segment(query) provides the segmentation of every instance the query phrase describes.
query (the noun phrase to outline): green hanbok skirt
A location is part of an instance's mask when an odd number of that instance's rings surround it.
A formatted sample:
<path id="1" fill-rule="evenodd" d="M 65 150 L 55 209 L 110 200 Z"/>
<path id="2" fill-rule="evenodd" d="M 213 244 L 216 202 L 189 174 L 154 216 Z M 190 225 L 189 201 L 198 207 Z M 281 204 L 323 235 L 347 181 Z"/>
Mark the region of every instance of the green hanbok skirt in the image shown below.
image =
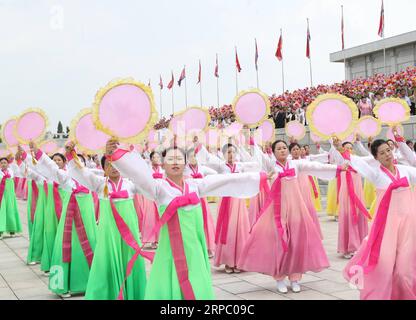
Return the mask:
<path id="1" fill-rule="evenodd" d="M 8 177 L 5 182 L 5 188 L 3 196 L 0 207 L 0 233 L 6 232 L 9 233 L 18 233 L 22 232 L 21 224 L 15 192 L 14 180 Z"/>
<path id="2" fill-rule="evenodd" d="M 179 220 L 188 269 L 188 277 L 193 289 L 196 300 L 209 300 L 214 299 L 214 293 L 212 285 L 211 271 L 205 237 L 202 208 L 199 205 L 188 211 L 182 208 L 178 209 Z M 174 262 L 167 225 L 165 224 L 161 229 L 159 240 L 159 245 L 153 263 L 146 290 L 145 299 L 150 300 L 184 300 L 179 283 Z M 158 209 L 161 217 L 166 209 L 165 205 Z"/>
<path id="3" fill-rule="evenodd" d="M 92 265 L 85 298 L 89 300 L 113 300 L 117 299 L 120 289 L 124 283 L 123 297 L 126 300 L 144 300 L 146 281 L 145 262 L 142 256 L 138 256 L 131 273 L 124 284 L 125 275 L 128 263 L 135 253 L 135 250 L 128 246 L 122 238 L 115 221 L 111 208 L 109 199 L 100 199 L 100 220 L 98 228 L 97 240 L 97 244 Z M 119 214 L 129 228 L 135 240 L 141 247 L 138 219 L 133 200 L 130 199 L 126 200 L 118 200 L 114 201 L 115 206 Z"/>
<path id="4" fill-rule="evenodd" d="M 31 180 L 28 184 L 28 193 L 27 212 L 28 218 L 29 240 L 29 245 L 27 259 L 27 263 L 37 262 L 41 262 L 43 249 L 44 237 L 45 209 L 46 205 L 46 196 L 43 184 L 36 184 L 38 189 L 38 198 L 33 200 L 33 191 L 32 184 Z M 32 223 L 31 215 L 32 201 L 36 201 L 36 205 L 34 217 Z"/>
<path id="5" fill-rule="evenodd" d="M 72 225 L 71 258 L 71 262 L 63 262 L 63 243 L 65 222 L 69 200 L 63 202 L 62 214 L 58 226 L 53 249 L 49 279 L 49 289 L 56 294 L 61 294 L 72 293 L 70 294 L 84 293 L 86 290 L 90 269 L 79 240 L 74 221 Z M 90 245 L 93 253 L 96 245 L 96 233 L 97 227 L 95 219 L 93 199 L 91 194 L 79 194 L 76 197 L 83 223 L 88 239 Z"/>
<path id="6" fill-rule="evenodd" d="M 44 223 L 43 246 L 41 262 L 41 270 L 46 272 L 50 271 L 52 258 L 59 221 L 55 208 L 55 204 L 53 192 L 53 184 L 48 182 L 48 192 L 46 196 L 46 200 L 44 218 L 45 219 Z M 70 199 L 71 193 L 60 188 L 59 187 L 59 192 L 62 204 L 62 208 L 66 208 Z"/>

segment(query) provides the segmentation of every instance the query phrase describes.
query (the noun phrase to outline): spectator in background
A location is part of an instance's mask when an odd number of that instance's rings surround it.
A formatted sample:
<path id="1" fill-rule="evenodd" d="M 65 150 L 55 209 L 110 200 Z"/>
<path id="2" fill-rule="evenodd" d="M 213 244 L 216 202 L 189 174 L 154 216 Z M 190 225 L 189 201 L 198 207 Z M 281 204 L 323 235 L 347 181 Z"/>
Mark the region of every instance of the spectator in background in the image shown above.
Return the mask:
<path id="1" fill-rule="evenodd" d="M 410 97 L 411 105 L 411 113 L 412 115 L 416 115 L 416 87 L 414 87 L 412 93 Z"/>
<path id="2" fill-rule="evenodd" d="M 408 95 L 407 94 L 405 89 L 401 89 L 398 94 L 398 98 L 403 99 L 406 101 L 409 106 L 409 108 L 413 109 L 412 108 L 412 103 Z M 413 115 L 415 110 L 411 110 L 411 114 Z"/>
<path id="3" fill-rule="evenodd" d="M 412 151 L 413 149 L 414 151 L 414 145 L 413 141 L 409 140 L 407 140 L 406 143 Z"/>
<path id="4" fill-rule="evenodd" d="M 358 104 L 358 105 L 360 112 L 360 117 L 368 116 L 372 116 L 373 114 L 373 108 L 371 102 L 371 101 L 367 96 L 363 96 L 360 100 Z"/>
<path id="5" fill-rule="evenodd" d="M 275 127 L 276 129 L 285 128 L 286 122 L 286 112 L 284 111 L 279 110 L 273 114 L 273 118 L 275 125 Z"/>

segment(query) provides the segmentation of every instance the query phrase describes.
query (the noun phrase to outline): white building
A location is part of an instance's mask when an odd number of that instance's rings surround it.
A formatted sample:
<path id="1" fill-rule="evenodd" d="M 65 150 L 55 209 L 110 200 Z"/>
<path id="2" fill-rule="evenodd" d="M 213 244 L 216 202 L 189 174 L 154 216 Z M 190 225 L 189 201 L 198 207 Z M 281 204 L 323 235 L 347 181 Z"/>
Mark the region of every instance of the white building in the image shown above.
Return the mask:
<path id="1" fill-rule="evenodd" d="M 370 77 L 376 74 L 384 73 L 384 49 L 386 49 L 386 74 L 389 74 L 402 71 L 409 67 L 416 66 L 416 31 L 412 31 L 407 33 L 366 44 L 330 54 L 330 62 L 345 63 L 345 76 L 346 80 L 351 80 L 359 78 L 365 78 Z"/>

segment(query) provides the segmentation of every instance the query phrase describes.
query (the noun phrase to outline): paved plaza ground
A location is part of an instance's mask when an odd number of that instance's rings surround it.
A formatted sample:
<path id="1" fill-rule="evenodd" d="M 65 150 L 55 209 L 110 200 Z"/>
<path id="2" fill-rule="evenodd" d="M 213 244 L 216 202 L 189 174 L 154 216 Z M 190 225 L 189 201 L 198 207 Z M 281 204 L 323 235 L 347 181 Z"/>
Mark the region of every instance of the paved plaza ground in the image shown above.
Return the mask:
<path id="1" fill-rule="evenodd" d="M 309 273 L 304 276 L 301 282 L 302 292 L 298 293 L 279 294 L 276 290 L 275 281 L 270 277 L 256 273 L 226 274 L 223 269 L 212 268 L 212 276 L 217 300 L 359 300 L 359 292 L 352 289 L 342 276 L 341 272 L 348 261 L 336 253 L 337 237 L 337 223 L 331 218 L 322 213 L 319 217 L 325 238 L 323 242 L 331 264 L 330 268 L 317 274 Z M 19 206 L 22 224 L 24 232 L 22 236 L 14 238 L 6 238 L 0 241 L 0 300 L 35 300 L 62 299 L 48 291 L 48 277 L 41 272 L 39 265 L 33 266 L 26 265 L 26 257 L 29 244 L 27 227 L 26 202 L 19 201 Z M 69 298 L 69 300 L 83 299 L 83 295 Z M 211 211 L 215 212 L 216 204 L 212 204 Z M 147 262 L 147 271 L 150 272 L 150 264 Z"/>

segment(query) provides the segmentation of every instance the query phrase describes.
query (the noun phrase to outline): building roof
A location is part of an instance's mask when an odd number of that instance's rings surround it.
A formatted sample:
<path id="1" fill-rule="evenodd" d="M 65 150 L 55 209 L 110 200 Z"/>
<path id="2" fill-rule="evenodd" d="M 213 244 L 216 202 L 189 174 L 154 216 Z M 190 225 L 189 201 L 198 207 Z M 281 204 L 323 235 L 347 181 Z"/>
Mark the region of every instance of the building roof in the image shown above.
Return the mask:
<path id="1" fill-rule="evenodd" d="M 369 43 L 337 52 L 330 54 L 330 62 L 344 62 L 344 59 L 349 59 L 365 55 L 386 49 L 397 47 L 405 45 L 412 43 L 416 43 L 416 31 L 413 31 L 396 36 Z"/>

